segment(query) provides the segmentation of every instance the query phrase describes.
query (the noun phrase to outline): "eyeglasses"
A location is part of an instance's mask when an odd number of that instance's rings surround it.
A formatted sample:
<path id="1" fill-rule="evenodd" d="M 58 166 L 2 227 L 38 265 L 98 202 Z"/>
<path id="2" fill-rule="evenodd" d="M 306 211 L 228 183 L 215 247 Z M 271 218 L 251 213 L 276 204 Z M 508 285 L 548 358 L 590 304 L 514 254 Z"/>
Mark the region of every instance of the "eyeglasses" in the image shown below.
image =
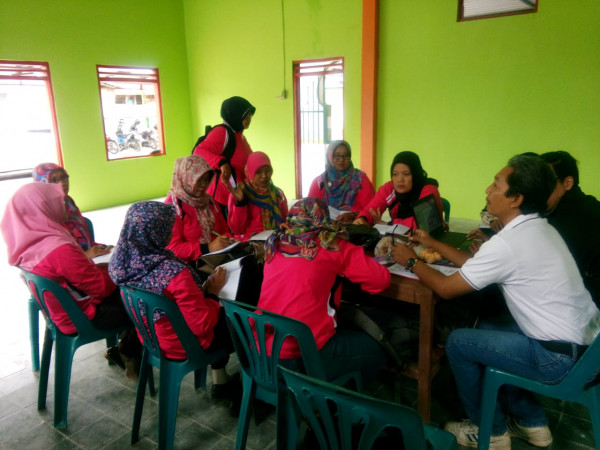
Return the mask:
<path id="1" fill-rule="evenodd" d="M 349 160 L 350 158 L 350 154 L 333 154 L 332 157 L 333 160 Z"/>

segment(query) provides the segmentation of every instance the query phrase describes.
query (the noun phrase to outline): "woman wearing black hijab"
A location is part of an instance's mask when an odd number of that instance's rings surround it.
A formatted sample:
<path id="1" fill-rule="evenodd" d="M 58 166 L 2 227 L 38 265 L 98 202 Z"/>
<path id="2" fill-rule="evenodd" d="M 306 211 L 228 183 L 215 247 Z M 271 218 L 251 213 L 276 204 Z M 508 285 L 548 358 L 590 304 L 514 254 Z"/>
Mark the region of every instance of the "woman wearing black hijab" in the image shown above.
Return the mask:
<path id="1" fill-rule="evenodd" d="M 222 125 L 214 127 L 208 134 L 205 139 L 196 146 L 193 153 L 204 158 L 213 169 L 220 171 L 220 177 L 214 177 L 212 184 L 207 191 L 226 213 L 229 192 L 224 183 L 229 183 L 231 176 L 239 183 L 245 178 L 244 171 L 247 159 L 252 151 L 242 131 L 249 127 L 256 108 L 245 99 L 238 96 L 234 96 L 223 101 L 220 114 L 224 121 Z M 235 138 L 235 146 L 231 155 L 227 155 L 228 141 Z"/>
<path id="2" fill-rule="evenodd" d="M 427 178 L 427 172 L 423 169 L 418 155 L 410 151 L 404 151 L 395 156 L 391 166 L 391 180 L 380 187 L 375 196 L 370 202 L 365 209 L 361 211 L 354 222 L 355 224 L 372 225 L 379 222 L 381 216 L 385 210 L 389 209 L 392 224 L 401 224 L 411 228 L 416 228 L 411 203 L 430 194 L 434 195 L 441 215 L 443 215 L 443 207 L 437 187 L 433 184 L 429 184 L 431 180 Z"/>

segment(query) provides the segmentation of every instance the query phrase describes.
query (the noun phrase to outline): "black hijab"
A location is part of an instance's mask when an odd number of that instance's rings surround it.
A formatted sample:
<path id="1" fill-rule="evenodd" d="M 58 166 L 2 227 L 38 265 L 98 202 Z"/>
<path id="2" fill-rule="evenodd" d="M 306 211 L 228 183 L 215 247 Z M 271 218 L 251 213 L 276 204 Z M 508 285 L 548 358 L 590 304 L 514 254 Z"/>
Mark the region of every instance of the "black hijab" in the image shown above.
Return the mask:
<path id="1" fill-rule="evenodd" d="M 242 120 L 248 113 L 255 114 L 256 108 L 249 103 L 246 99 L 238 96 L 234 96 L 223 101 L 221 108 L 220 114 L 223 119 L 234 131 L 238 132 L 243 130 Z"/>
<path id="2" fill-rule="evenodd" d="M 405 151 L 397 154 L 393 160 L 390 171 L 390 177 L 392 177 L 394 167 L 398 164 L 404 164 L 409 167 L 412 175 L 412 187 L 411 191 L 402 194 L 395 192 L 396 199 L 393 204 L 398 203 L 398 207 L 397 218 L 407 218 L 413 216 L 413 211 L 411 205 L 415 200 L 419 199 L 421 192 L 427 181 L 427 173 L 422 166 L 418 155 L 410 151 Z M 391 204 L 390 209 L 394 206 Z"/>

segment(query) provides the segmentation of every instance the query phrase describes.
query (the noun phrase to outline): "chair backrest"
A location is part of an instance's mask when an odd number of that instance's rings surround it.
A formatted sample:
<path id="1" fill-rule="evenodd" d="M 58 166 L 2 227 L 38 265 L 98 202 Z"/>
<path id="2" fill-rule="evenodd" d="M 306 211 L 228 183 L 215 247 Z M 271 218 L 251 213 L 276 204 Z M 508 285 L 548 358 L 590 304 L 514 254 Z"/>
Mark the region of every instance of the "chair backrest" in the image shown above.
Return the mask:
<path id="1" fill-rule="evenodd" d="M 280 367 L 281 373 L 286 383 L 294 414 L 299 414 L 306 419 L 312 428 L 321 449 L 371 449 L 377 438 L 385 439 L 384 430 L 392 431 L 387 436 L 391 442 L 378 442 L 378 448 L 398 447 L 398 439 L 402 440 L 405 449 L 418 450 L 427 450 L 423 421 L 418 412 L 406 406 L 377 399 Z M 288 420 L 297 420 L 301 417 L 289 417 Z"/>
<path id="2" fill-rule="evenodd" d="M 44 295 L 45 292 L 50 292 L 57 300 L 79 333 L 88 333 L 96 330 L 82 310 L 76 303 L 76 302 L 62 286 L 56 282 L 45 277 L 34 274 L 25 270 L 21 270 L 22 276 L 32 296 L 36 301 L 50 326 L 55 327 L 50 318 L 50 313 L 47 307 Z"/>
<path id="3" fill-rule="evenodd" d="M 85 217 L 84 218 L 92 241 L 95 241 L 94 228 L 93 223 L 89 218 Z"/>
<path id="4" fill-rule="evenodd" d="M 123 303 L 130 318 L 150 355 L 159 360 L 161 359 L 161 353 L 155 327 L 155 314 L 164 314 L 170 323 L 187 355 L 187 360 L 192 363 L 201 362 L 204 355 L 204 351 L 197 338 L 189 328 L 177 304 L 172 300 L 160 294 L 133 287 L 119 286 Z"/>
<path id="5" fill-rule="evenodd" d="M 246 304 L 223 299 L 223 304 L 228 322 L 232 331 L 232 339 L 243 371 L 253 379 L 258 385 L 276 393 L 278 382 L 278 365 L 281 346 L 286 339 L 295 338 L 299 346 L 306 372 L 312 376 L 325 379 L 325 374 L 311 330 L 307 325 L 297 320 L 277 314 Z M 267 340 L 268 336 L 272 336 L 272 345 L 267 349 Z"/>
<path id="6" fill-rule="evenodd" d="M 447 223 L 449 223 L 450 211 L 451 206 L 449 201 L 447 199 L 443 198 L 441 198 L 442 204 L 443 205 L 444 221 Z"/>
<path id="7" fill-rule="evenodd" d="M 588 348 L 576 363 L 564 379 L 560 384 L 561 388 L 572 390 L 572 392 L 580 391 L 592 378 L 600 372 L 600 334 L 598 334 Z"/>

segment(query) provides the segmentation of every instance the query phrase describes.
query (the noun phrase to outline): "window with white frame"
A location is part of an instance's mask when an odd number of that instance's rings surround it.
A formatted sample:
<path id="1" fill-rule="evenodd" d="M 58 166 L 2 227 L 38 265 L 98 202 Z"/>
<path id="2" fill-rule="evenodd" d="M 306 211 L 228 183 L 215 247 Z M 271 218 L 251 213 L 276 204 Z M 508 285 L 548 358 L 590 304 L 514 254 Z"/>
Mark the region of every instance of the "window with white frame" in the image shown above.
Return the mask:
<path id="1" fill-rule="evenodd" d="M 462 21 L 489 18 L 528 13 L 532 13 L 537 11 L 538 4 L 538 0 L 459 0 L 459 5 L 458 20 Z"/>
<path id="2" fill-rule="evenodd" d="M 153 68 L 120 67 L 97 65 L 107 157 L 108 160 L 160 155 L 165 154 L 160 96 L 160 89 L 158 69 Z"/>
<path id="3" fill-rule="evenodd" d="M 52 162 L 62 165 L 62 158 L 60 148 L 49 67 L 47 62 L 0 61 L 0 179 L 5 179 L 30 177 L 32 168 L 43 162 Z"/>

